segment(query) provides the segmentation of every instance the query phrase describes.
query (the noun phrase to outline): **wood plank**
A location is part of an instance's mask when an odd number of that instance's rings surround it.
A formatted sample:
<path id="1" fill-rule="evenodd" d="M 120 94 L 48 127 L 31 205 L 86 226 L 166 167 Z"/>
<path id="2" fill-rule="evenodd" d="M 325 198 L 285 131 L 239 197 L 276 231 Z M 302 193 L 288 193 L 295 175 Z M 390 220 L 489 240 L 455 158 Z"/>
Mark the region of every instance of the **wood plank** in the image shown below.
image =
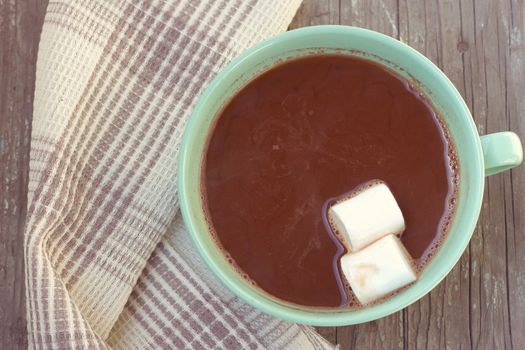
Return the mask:
<path id="1" fill-rule="evenodd" d="M 399 34 L 399 16 L 397 0 L 377 0 L 373 1 L 365 0 L 341 0 L 340 10 L 341 20 L 341 24 L 361 27 L 371 29 L 393 37 L 398 38 Z"/>
<path id="2" fill-rule="evenodd" d="M 525 214 L 525 197 L 521 194 L 525 193 L 525 169 L 521 167 L 510 172 L 509 176 L 505 177 L 505 221 L 507 254 L 506 258 L 507 270 L 507 291 L 510 325 L 510 335 L 511 347 L 515 349 L 525 349 Z M 524 38 L 525 30 L 524 26 L 525 8 L 523 1 L 519 0 L 512 0 L 506 9 L 507 13 L 502 18 L 505 36 L 502 47 L 506 50 L 506 111 L 505 116 L 508 122 L 507 128 L 519 134 L 523 142 L 525 139 L 525 104 L 523 96 L 525 91 L 525 47 Z"/>
<path id="3" fill-rule="evenodd" d="M 0 161 L 2 165 L 0 169 L 0 342 L 0 349 L 22 349 L 27 347 L 25 308 L 23 250 L 23 229 L 26 207 L 29 147 L 37 47 L 45 10 L 45 2 L 38 0 L 21 1 L 13 0 L 0 0 Z"/>
<path id="4" fill-rule="evenodd" d="M 303 1 L 289 27 L 289 29 L 293 29 L 307 26 L 333 24 L 339 24 L 340 20 L 339 4 L 339 0 L 303 0 Z"/>
<path id="5" fill-rule="evenodd" d="M 519 306 L 519 297 L 523 298 L 523 291 L 515 290 L 511 293 L 508 287 L 521 283 L 518 278 L 524 274 L 524 265 L 515 264 L 525 252 L 525 246 L 515 241 L 518 235 L 523 239 L 523 233 L 515 230 L 513 206 L 514 202 L 512 188 L 513 184 L 511 176 L 516 180 L 516 186 L 523 182 L 523 169 L 518 169 L 512 173 L 507 173 L 488 178 L 485 196 L 478 229 L 471 242 L 471 271 L 470 275 L 471 293 L 471 339 L 473 348 L 489 348 L 494 349 L 513 348 L 512 333 L 517 344 L 522 344 L 517 349 L 523 348 L 523 317 L 521 325 L 517 322 L 513 333 L 512 329 L 510 310 Z M 512 103 L 515 109 L 524 107 L 521 100 L 516 100 L 516 94 L 511 102 L 509 92 L 516 91 L 523 93 L 523 62 L 516 62 L 512 67 L 509 60 L 510 38 L 513 30 L 510 26 L 512 12 L 508 1 L 462 1 L 462 10 L 467 18 L 473 18 L 472 23 L 464 23 L 463 32 L 466 42 L 474 43 L 474 47 L 465 56 L 465 66 L 469 66 L 471 85 L 471 109 L 481 134 L 510 129 L 510 120 L 520 122 L 520 116 L 516 113 L 511 113 L 509 107 Z M 521 81 L 513 79 L 514 86 L 510 85 L 509 75 L 519 74 L 521 70 Z M 519 275 L 509 279 L 510 271 L 515 271 Z M 509 251 L 511 247 L 514 260 L 509 260 Z M 522 4 L 513 8 L 520 13 Z M 514 27 L 518 34 L 522 34 L 520 27 Z M 512 294 L 515 302 L 509 298 Z M 521 333 L 517 332 L 520 327 Z"/>
<path id="6" fill-rule="evenodd" d="M 339 0 L 303 0 L 303 1 L 295 17 L 289 27 L 289 29 L 293 29 L 311 25 L 332 24 L 339 24 L 340 20 L 339 5 Z M 333 343 L 336 343 L 337 339 L 337 327 L 316 327 L 316 329 L 324 338 Z"/>
<path id="7" fill-rule="evenodd" d="M 441 283 L 428 295 L 421 300 L 406 309 L 407 318 L 405 326 L 407 349 L 414 349 L 470 348 L 470 339 L 468 335 L 469 323 L 469 255 L 468 250 L 445 280 Z M 422 2 L 409 0 L 400 2 L 400 23 L 401 21 L 400 39 L 420 51 L 433 61 L 443 70 L 456 86 L 460 92 L 464 95 L 463 57 L 466 43 L 462 42 L 460 9 L 457 1 Z"/>

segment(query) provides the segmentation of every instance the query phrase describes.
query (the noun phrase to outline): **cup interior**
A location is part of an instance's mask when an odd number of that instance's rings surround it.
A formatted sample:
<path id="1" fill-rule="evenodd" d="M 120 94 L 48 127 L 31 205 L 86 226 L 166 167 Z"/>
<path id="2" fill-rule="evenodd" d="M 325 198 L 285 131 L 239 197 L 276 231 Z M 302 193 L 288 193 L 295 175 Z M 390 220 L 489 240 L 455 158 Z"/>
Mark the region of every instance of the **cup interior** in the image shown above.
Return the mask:
<path id="1" fill-rule="evenodd" d="M 426 58 L 413 49 L 396 40 L 381 34 L 360 28 L 340 26 L 318 26 L 291 31 L 272 38 L 243 53 L 220 72 L 201 97 L 188 123 L 183 139 L 179 161 L 179 194 L 181 210 L 189 233 L 201 254 L 209 266 L 225 285 L 245 301 L 263 311 L 286 320 L 320 326 L 334 326 L 355 324 L 380 318 L 404 308 L 422 297 L 444 278 L 457 262 L 468 244 L 478 217 L 482 199 L 484 180 L 483 160 L 479 136 L 467 106 L 454 86 L 442 72 Z M 448 233 L 439 250 L 424 270 L 416 283 L 389 299 L 379 304 L 354 310 L 313 308 L 302 307 L 279 300 L 254 287 L 233 268 L 222 254 L 211 234 L 203 209 L 204 205 L 200 189 L 201 165 L 209 132 L 219 111 L 238 90 L 254 77 L 282 61 L 300 56 L 326 53 L 357 56 L 380 63 L 418 86 L 418 90 L 424 93 L 446 124 L 456 148 L 460 170 L 460 179 L 456 210 Z"/>

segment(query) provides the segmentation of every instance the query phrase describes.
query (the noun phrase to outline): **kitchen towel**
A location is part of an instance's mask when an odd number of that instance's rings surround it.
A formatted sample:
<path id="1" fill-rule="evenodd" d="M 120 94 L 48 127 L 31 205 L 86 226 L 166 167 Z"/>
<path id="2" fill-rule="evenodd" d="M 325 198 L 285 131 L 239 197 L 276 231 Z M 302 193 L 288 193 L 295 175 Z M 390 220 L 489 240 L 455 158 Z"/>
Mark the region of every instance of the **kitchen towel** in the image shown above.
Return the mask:
<path id="1" fill-rule="evenodd" d="M 324 349 L 333 348 L 310 327 L 285 322 L 261 313 L 241 301 L 222 286 L 208 270 L 190 242 L 181 221 L 177 200 L 177 155 L 184 126 L 201 92 L 221 68 L 240 52 L 267 37 L 286 30 L 301 0 L 49 0 L 39 47 L 32 130 L 28 208 L 25 237 L 28 334 L 30 348 L 79 349 L 210 349 Z"/>

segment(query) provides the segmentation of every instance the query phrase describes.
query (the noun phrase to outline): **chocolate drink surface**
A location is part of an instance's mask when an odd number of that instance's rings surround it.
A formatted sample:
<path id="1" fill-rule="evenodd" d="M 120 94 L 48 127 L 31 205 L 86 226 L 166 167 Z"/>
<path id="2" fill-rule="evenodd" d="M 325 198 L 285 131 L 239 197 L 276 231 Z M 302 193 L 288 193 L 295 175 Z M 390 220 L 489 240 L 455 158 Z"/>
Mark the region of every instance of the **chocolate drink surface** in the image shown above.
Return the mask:
<path id="1" fill-rule="evenodd" d="M 202 168 L 202 192 L 210 225 L 219 243 L 236 268 L 260 288 L 273 296 L 288 302 L 311 307 L 353 307 L 347 288 L 342 284 L 337 259 L 345 250 L 323 222 L 323 206 L 329 201 L 372 179 L 380 179 L 387 183 L 395 196 L 407 224 L 401 240 L 420 269 L 427 262 L 445 234 L 449 219 L 454 210 L 455 182 L 457 171 L 452 144 L 447 141 L 446 131 L 432 107 L 408 82 L 375 63 L 355 57 L 339 55 L 319 55 L 299 58 L 282 63 L 261 74 L 237 92 L 220 113 L 210 134 Z"/>

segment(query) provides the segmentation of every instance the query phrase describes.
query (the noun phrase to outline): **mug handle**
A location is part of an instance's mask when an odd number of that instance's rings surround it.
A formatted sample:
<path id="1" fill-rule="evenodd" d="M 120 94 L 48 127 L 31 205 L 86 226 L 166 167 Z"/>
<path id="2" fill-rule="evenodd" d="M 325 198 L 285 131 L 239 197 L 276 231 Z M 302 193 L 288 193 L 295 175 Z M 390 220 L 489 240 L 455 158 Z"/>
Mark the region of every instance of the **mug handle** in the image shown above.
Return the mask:
<path id="1" fill-rule="evenodd" d="M 515 167 L 522 163 L 523 155 L 522 145 L 518 135 L 513 132 L 499 132 L 481 136 L 481 141 L 485 166 L 485 176 L 493 175 Z"/>

